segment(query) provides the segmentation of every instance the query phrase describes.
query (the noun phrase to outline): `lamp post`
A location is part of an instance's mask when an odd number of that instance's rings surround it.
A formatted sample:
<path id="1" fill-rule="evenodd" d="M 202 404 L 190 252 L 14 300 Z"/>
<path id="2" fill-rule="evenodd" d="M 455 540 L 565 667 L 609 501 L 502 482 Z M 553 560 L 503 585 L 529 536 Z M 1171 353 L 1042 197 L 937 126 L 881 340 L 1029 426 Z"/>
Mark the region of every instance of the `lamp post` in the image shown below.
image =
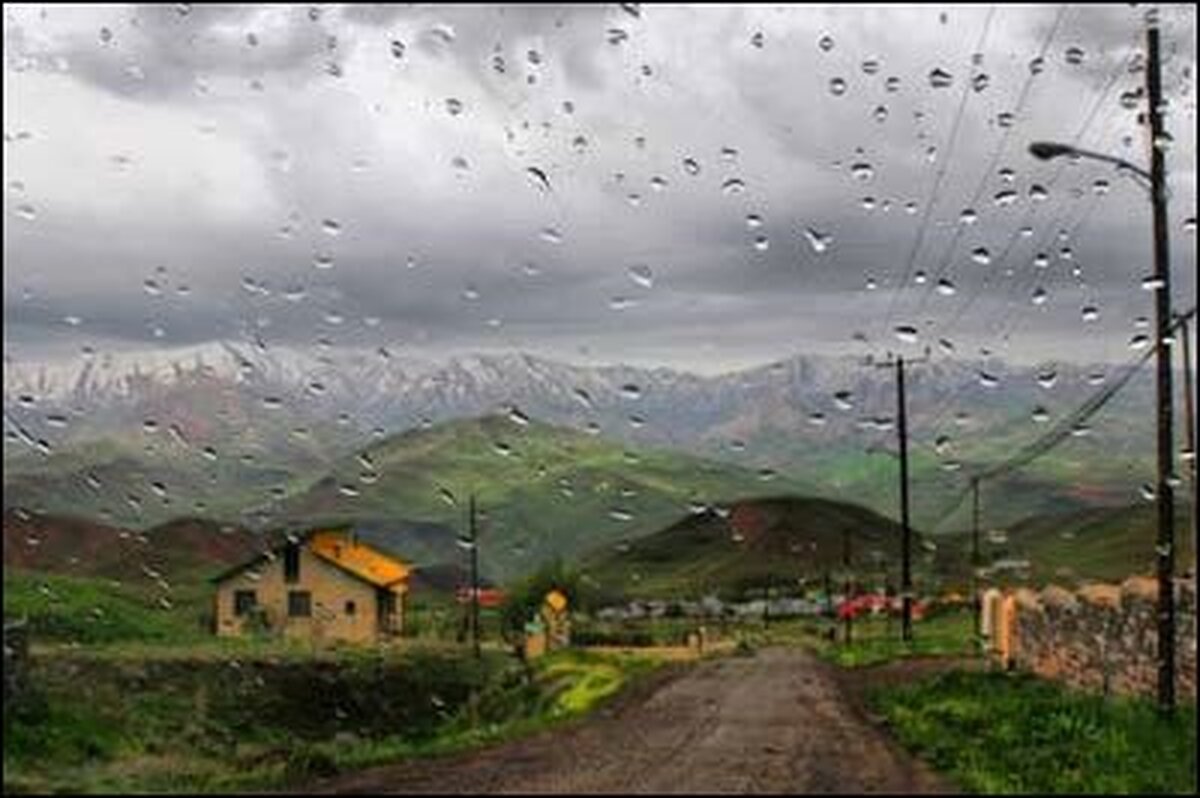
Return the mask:
<path id="1" fill-rule="evenodd" d="M 1172 712 L 1175 706 L 1175 610 L 1173 584 L 1174 560 L 1173 437 L 1172 417 L 1173 407 L 1171 360 L 1169 349 L 1172 336 L 1171 296 L 1168 239 L 1167 200 L 1163 143 L 1165 139 L 1162 114 L 1161 77 L 1158 27 L 1152 24 L 1147 31 L 1147 84 L 1151 166 L 1149 172 L 1122 159 L 1054 142 L 1035 142 L 1028 147 L 1034 157 L 1044 160 L 1067 156 L 1107 162 L 1149 180 L 1153 210 L 1153 229 L 1156 332 L 1157 466 L 1157 531 L 1156 554 L 1158 589 L 1157 623 L 1158 639 L 1158 699 L 1161 710 Z"/>

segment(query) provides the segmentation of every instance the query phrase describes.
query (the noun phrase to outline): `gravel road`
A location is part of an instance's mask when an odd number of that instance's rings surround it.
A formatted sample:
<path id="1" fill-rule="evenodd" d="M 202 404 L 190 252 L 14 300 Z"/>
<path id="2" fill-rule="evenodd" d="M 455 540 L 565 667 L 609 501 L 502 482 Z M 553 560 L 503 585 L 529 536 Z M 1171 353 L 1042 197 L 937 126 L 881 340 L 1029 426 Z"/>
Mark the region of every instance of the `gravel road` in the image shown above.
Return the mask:
<path id="1" fill-rule="evenodd" d="M 464 793 L 902 793 L 953 792 L 953 788 L 901 750 L 869 721 L 836 671 L 807 652 L 793 649 L 766 649 L 752 657 L 709 660 L 669 678 L 663 678 L 581 722 L 480 751 L 377 768 L 332 779 L 316 786 L 319 792 Z"/>

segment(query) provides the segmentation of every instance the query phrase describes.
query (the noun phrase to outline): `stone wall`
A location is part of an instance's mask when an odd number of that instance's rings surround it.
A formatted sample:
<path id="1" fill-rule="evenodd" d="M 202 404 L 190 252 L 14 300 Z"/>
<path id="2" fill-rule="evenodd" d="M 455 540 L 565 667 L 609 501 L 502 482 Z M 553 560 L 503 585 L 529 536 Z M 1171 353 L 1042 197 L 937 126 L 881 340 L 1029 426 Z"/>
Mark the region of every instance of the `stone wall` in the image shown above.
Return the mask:
<path id="1" fill-rule="evenodd" d="M 1071 592 L 1053 585 L 1038 592 L 1023 588 L 1009 595 L 1010 613 L 1001 613 L 998 627 L 992 637 L 996 642 L 1007 636 L 1007 652 L 1011 665 L 1085 689 L 1122 694 L 1155 695 L 1157 682 L 1156 580 L 1134 576 L 1119 585 L 1092 584 Z M 1194 580 L 1176 580 L 1177 645 L 1176 650 L 1177 695 L 1196 698 L 1196 597 Z"/>

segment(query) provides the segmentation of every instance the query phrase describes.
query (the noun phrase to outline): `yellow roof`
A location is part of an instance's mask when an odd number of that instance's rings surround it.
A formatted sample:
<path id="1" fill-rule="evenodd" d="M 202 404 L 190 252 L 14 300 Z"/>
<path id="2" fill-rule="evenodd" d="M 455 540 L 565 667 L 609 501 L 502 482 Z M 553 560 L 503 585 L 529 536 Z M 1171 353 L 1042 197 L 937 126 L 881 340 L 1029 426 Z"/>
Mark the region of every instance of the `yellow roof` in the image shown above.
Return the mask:
<path id="1" fill-rule="evenodd" d="M 333 530 L 316 532 L 309 539 L 310 550 L 315 554 L 339 566 L 364 580 L 381 587 L 386 587 L 407 579 L 411 570 L 408 565 L 381 552 L 365 544 L 353 540 L 347 533 Z"/>

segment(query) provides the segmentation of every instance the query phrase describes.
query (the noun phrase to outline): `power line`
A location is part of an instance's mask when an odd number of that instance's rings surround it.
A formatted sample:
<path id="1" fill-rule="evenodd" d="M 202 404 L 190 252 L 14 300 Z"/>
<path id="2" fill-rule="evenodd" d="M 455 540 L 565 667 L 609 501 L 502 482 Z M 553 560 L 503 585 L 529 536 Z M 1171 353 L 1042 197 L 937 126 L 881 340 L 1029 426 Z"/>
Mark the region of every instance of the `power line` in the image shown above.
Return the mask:
<path id="1" fill-rule="evenodd" d="M 967 207 L 975 207 L 986 188 L 988 180 L 1004 150 L 1013 129 L 1011 125 L 1005 127 L 999 142 L 992 155 L 969 202 Z M 954 250 L 962 236 L 965 228 L 964 224 L 959 224 L 943 254 L 935 273 L 929 280 L 930 288 L 925 289 L 927 294 L 945 274 L 951 261 Z M 1059 28 L 1067 8 L 1065 4 L 1060 6 L 1054 22 L 1035 58 L 1039 60 L 1044 58 Z M 1013 113 L 1014 118 L 1021 112 L 1028 98 L 1036 72 L 1031 69 L 1021 89 Z"/>
<path id="2" fill-rule="evenodd" d="M 924 240 L 932 212 L 937 205 L 941 184 L 951 162 L 954 148 L 966 105 L 971 93 L 972 84 L 970 80 L 964 80 L 962 93 L 951 128 L 945 152 L 941 154 L 941 165 L 937 171 L 931 194 L 925 206 L 915 239 L 907 258 L 902 277 L 893 287 L 888 310 L 883 324 L 883 334 L 885 334 L 891 323 L 897 301 L 902 290 L 907 284 L 916 257 Z M 992 5 L 985 20 L 983 28 L 973 52 L 981 52 L 990 29 L 996 6 Z"/>
<path id="3" fill-rule="evenodd" d="M 1073 412 L 1038 439 L 1024 446 L 1013 455 L 1001 462 L 985 469 L 973 472 L 973 476 L 982 481 L 1015 471 L 1053 448 L 1068 437 L 1078 433 L 1083 423 L 1102 409 L 1135 375 L 1142 365 L 1155 355 L 1158 347 L 1148 347 L 1146 352 L 1137 357 L 1120 377 L 1105 386 L 1090 397 Z M 1194 307 L 1186 313 L 1177 316 L 1169 329 L 1174 332 L 1197 313 Z"/>

